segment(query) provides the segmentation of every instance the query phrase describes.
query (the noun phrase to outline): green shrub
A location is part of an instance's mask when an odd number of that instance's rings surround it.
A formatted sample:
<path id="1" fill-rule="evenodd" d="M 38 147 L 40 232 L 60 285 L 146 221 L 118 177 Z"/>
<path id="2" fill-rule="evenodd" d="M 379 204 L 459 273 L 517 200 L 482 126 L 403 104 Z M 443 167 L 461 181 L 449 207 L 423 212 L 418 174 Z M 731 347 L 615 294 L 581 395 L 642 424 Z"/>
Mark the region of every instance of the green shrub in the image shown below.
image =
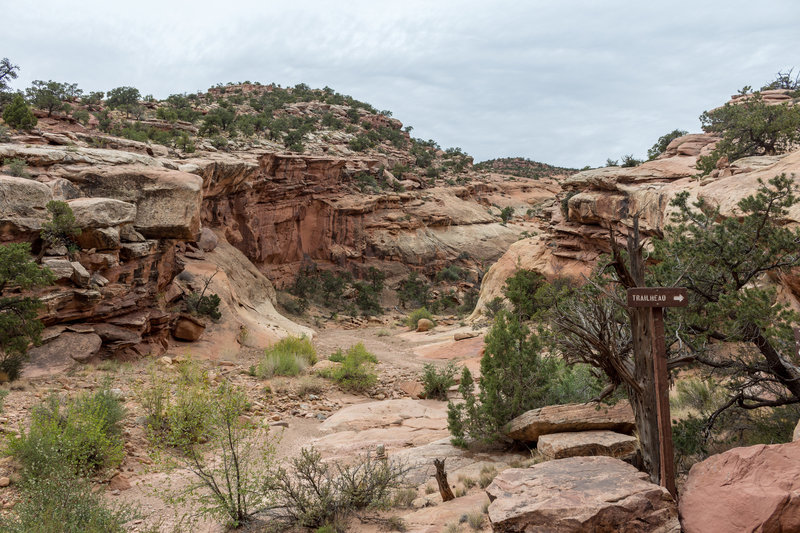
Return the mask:
<path id="1" fill-rule="evenodd" d="M 38 343 L 44 326 L 38 318 L 42 302 L 27 291 L 20 294 L 9 292 L 0 295 L 0 375 L 10 381 L 18 377 L 26 357 L 29 345 Z M 0 245 L 0 287 L 17 287 L 24 290 L 44 286 L 54 281 L 51 272 L 35 263 L 31 256 L 29 243 L 13 243 Z"/>
<path id="2" fill-rule="evenodd" d="M 418 323 L 420 319 L 427 319 L 436 324 L 433 316 L 426 308 L 420 308 L 415 310 L 410 313 L 405 322 L 407 327 L 414 330 L 418 327 Z"/>
<path id="3" fill-rule="evenodd" d="M 334 380 L 344 389 L 359 392 L 367 390 L 377 383 L 377 376 L 374 370 L 374 365 L 378 363 L 377 357 L 366 349 L 363 343 L 359 342 L 342 354 L 341 348 L 330 356 L 329 360 L 342 363 L 340 367 L 330 370 L 324 375 Z"/>
<path id="4" fill-rule="evenodd" d="M 36 126 L 38 121 L 26 103 L 22 95 L 16 94 L 8 105 L 4 108 L 2 116 L 3 120 L 11 127 L 20 130 L 29 130 Z"/>
<path id="5" fill-rule="evenodd" d="M 496 316 L 504 307 L 504 301 L 502 297 L 497 296 L 485 304 L 484 313 L 487 317 L 492 318 Z"/>
<path id="6" fill-rule="evenodd" d="M 481 374 L 478 397 L 474 396 L 472 375 L 467 368 L 463 368 L 459 390 L 464 401 L 460 403 L 449 402 L 448 407 L 448 426 L 453 436 L 453 444 L 464 445 L 471 441 L 495 442 L 500 436 L 504 425 L 514 418 L 529 410 L 561 402 L 588 401 L 599 388 L 599 383 L 588 387 L 582 382 L 586 380 L 586 370 L 570 371 L 559 358 L 541 356 L 547 347 L 547 340 L 542 331 L 531 331 L 516 315 L 506 312 L 499 312 L 485 340 L 485 353 L 481 360 Z"/>
<path id="7" fill-rule="evenodd" d="M 83 109 L 79 109 L 72 112 L 72 117 L 77 121 L 84 125 L 87 125 L 90 119 L 90 115 L 89 112 Z"/>
<path id="8" fill-rule="evenodd" d="M 648 161 L 655 159 L 666 151 L 668 145 L 674 140 L 680 137 L 687 135 L 688 131 L 676 129 L 660 137 L 657 141 L 648 151 Z"/>
<path id="9" fill-rule="evenodd" d="M 510 206 L 506 206 L 501 210 L 500 215 L 503 225 L 507 224 L 507 223 L 512 217 L 514 213 L 514 209 Z"/>
<path id="10" fill-rule="evenodd" d="M 125 524 L 137 516 L 128 508 L 122 506 L 115 509 L 107 507 L 101 495 L 94 492 L 88 482 L 67 472 L 60 472 L 56 475 L 25 480 L 19 488 L 20 500 L 14 507 L 9 516 L 4 517 L 0 516 L 0 531 L 10 533 L 122 533 L 126 531 Z"/>
<path id="11" fill-rule="evenodd" d="M 9 391 L 5 389 L 0 389 L 0 414 L 2 414 L 4 409 L 4 405 L 5 399 L 8 395 Z"/>
<path id="12" fill-rule="evenodd" d="M 119 464 L 124 456 L 123 443 L 119 424 L 124 415 L 124 410 L 118 400 L 106 389 L 95 393 L 82 395 L 62 407 L 57 397 L 53 396 L 32 411 L 29 431 L 20 431 L 20 438 L 9 439 L 8 450 L 22 465 L 24 478 L 29 479 L 46 476 L 62 468 L 79 475 L 90 474 L 101 469 Z"/>
<path id="13" fill-rule="evenodd" d="M 422 379 L 426 398 L 446 401 L 449 388 L 455 384 L 455 377 L 457 370 L 455 363 L 451 361 L 444 367 L 439 369 L 431 363 L 424 364 Z"/>
<path id="14" fill-rule="evenodd" d="M 459 281 L 464 275 L 464 269 L 455 265 L 449 265 L 437 273 L 436 277 L 436 281 L 439 282 L 448 281 L 452 282 Z"/>
<path id="15" fill-rule="evenodd" d="M 405 280 L 400 283 L 397 293 L 401 306 L 405 308 L 408 303 L 417 307 L 423 307 L 427 305 L 430 300 L 430 286 L 424 279 L 419 277 L 418 273 L 412 271 Z"/>
<path id="16" fill-rule="evenodd" d="M 46 206 L 47 211 L 51 214 L 51 220 L 42 224 L 40 235 L 44 242 L 43 253 L 46 248 L 61 245 L 66 247 L 72 251 L 79 248 L 74 239 L 81 234 L 81 230 L 77 223 L 71 208 L 68 203 L 62 201 L 50 200 Z"/>
<path id="17" fill-rule="evenodd" d="M 18 158 L 9 158 L 4 161 L 4 173 L 11 176 L 29 179 L 31 177 L 25 160 Z"/>
<path id="18" fill-rule="evenodd" d="M 208 418 L 210 446 L 214 449 L 211 454 L 205 453 L 196 446 L 190 446 L 184 463 L 196 477 L 198 482 L 189 487 L 186 494 L 196 501 L 200 514 L 224 520 L 232 527 L 237 527 L 250 520 L 253 515 L 264 511 L 269 505 L 271 498 L 266 486 L 270 483 L 275 466 L 275 439 L 269 438 L 266 430 L 250 423 L 243 416 L 247 408 L 247 399 L 243 390 L 224 382 L 210 395 L 212 407 Z"/>
<path id="19" fill-rule="evenodd" d="M 296 337 L 288 336 L 265 350 L 265 354 L 256 368 L 256 375 L 262 378 L 266 378 L 274 375 L 297 376 L 309 366 L 317 362 L 316 351 L 310 341 L 305 337 Z"/>

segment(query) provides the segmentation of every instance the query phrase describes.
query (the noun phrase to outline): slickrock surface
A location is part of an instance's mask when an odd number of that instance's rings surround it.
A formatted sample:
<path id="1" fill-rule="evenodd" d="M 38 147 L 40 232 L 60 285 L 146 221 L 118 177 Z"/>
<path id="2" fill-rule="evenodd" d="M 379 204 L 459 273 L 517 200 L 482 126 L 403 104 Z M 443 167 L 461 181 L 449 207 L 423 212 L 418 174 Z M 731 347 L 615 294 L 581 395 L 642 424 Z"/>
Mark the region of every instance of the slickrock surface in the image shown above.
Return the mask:
<path id="1" fill-rule="evenodd" d="M 576 457 L 541 463 L 526 469 L 509 469 L 500 473 L 485 490 L 492 501 L 489 507 L 489 518 L 495 532 L 531 532 L 566 533 L 578 532 L 653 533 L 678 533 L 680 529 L 676 505 L 667 490 L 648 481 L 648 475 L 619 460 L 608 457 Z M 720 528 L 705 531 L 722 531 Z"/>
<path id="2" fill-rule="evenodd" d="M 764 445 L 736 448 L 709 458 L 692 466 L 680 500 L 681 522 L 686 533 L 704 533 L 710 531 L 745 531 L 757 533 L 772 533 L 800 531 L 800 442 L 796 441 L 788 444 Z"/>

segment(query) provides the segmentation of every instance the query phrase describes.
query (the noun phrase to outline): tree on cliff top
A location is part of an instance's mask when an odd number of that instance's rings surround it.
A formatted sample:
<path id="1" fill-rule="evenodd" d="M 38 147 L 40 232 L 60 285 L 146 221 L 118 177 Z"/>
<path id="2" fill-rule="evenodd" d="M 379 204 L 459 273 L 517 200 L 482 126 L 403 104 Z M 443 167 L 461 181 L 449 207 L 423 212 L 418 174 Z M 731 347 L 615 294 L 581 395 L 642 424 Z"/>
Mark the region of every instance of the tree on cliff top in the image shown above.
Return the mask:
<path id="1" fill-rule="evenodd" d="M 750 94 L 747 87 L 741 91 L 742 96 L 738 99 L 714 110 L 705 112 L 699 117 L 705 132 L 718 134 L 722 137 L 712 153 L 699 159 L 697 167 L 705 173 L 711 172 L 720 157 L 727 157 L 731 160 L 757 155 L 774 155 L 785 152 L 789 147 L 800 140 L 800 106 L 786 104 L 772 105 L 765 102 L 759 90 Z"/>
<path id="2" fill-rule="evenodd" d="M 28 295 L 23 291 L 53 283 L 53 277 L 49 270 L 39 266 L 32 260 L 29 243 L 0 244 L 0 374 L 11 381 L 17 377 L 26 356 L 28 346 L 32 342 L 38 342 L 43 326 L 37 318 L 37 312 L 41 304 L 37 298 Z"/>
<path id="3" fill-rule="evenodd" d="M 83 91 L 77 87 L 77 84 L 72 84 L 57 82 L 50 80 L 46 82 L 39 80 L 34 80 L 30 88 L 26 89 L 26 93 L 29 100 L 37 108 L 48 111 L 48 118 L 55 111 L 64 111 L 67 107 L 66 102 L 80 97 Z"/>
<path id="4" fill-rule="evenodd" d="M 5 106 L 2 116 L 3 120 L 10 126 L 16 129 L 25 130 L 29 130 L 35 126 L 38 121 L 20 94 L 16 94 L 8 105 Z"/>

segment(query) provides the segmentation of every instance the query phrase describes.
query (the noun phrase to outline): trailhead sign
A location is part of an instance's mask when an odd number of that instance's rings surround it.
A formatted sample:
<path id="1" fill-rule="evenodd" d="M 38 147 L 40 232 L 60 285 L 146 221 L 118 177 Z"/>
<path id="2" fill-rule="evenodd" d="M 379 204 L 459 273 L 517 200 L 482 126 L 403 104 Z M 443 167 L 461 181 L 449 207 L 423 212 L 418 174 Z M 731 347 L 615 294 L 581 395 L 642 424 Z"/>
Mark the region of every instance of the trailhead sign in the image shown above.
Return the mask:
<path id="1" fill-rule="evenodd" d="M 661 483 L 677 500 L 677 492 L 675 484 L 674 456 L 669 401 L 669 379 L 666 362 L 666 353 L 663 311 L 663 307 L 686 307 L 688 303 L 688 293 L 686 288 L 639 287 L 627 289 L 627 303 L 630 308 L 650 308 L 650 319 L 653 333 L 652 346 L 656 408 L 659 432 L 660 478 Z"/>
<path id="2" fill-rule="evenodd" d="M 627 290 L 627 301 L 628 307 L 686 307 L 688 304 L 688 298 L 687 289 L 683 288 L 647 288 L 632 288 Z"/>

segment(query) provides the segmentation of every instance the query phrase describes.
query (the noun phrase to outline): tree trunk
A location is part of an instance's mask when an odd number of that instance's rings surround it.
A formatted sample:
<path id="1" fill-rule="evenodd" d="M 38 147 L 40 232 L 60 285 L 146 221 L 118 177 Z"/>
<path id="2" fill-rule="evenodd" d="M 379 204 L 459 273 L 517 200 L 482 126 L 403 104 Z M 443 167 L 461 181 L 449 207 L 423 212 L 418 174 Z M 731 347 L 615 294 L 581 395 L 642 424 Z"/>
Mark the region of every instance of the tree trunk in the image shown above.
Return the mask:
<path id="1" fill-rule="evenodd" d="M 455 497 L 448 483 L 447 476 L 445 469 L 445 459 L 439 460 L 434 458 L 434 465 L 436 469 L 435 477 L 439 488 L 440 494 L 444 502 L 446 502 L 454 499 Z"/>
<path id="2" fill-rule="evenodd" d="M 653 339 L 655 335 L 650 308 L 629 308 L 628 313 L 631 321 L 634 365 L 634 378 L 640 390 L 633 390 L 629 387 L 629 396 L 638 432 L 644 468 L 649 474 L 652 481 L 656 484 L 660 483 L 660 460 L 657 406 L 654 373 Z M 645 287 L 645 267 L 640 240 L 638 217 L 634 216 L 632 229 L 627 236 L 627 247 L 629 259 L 629 275 L 621 279 L 625 285 L 631 284 L 635 287 Z"/>

